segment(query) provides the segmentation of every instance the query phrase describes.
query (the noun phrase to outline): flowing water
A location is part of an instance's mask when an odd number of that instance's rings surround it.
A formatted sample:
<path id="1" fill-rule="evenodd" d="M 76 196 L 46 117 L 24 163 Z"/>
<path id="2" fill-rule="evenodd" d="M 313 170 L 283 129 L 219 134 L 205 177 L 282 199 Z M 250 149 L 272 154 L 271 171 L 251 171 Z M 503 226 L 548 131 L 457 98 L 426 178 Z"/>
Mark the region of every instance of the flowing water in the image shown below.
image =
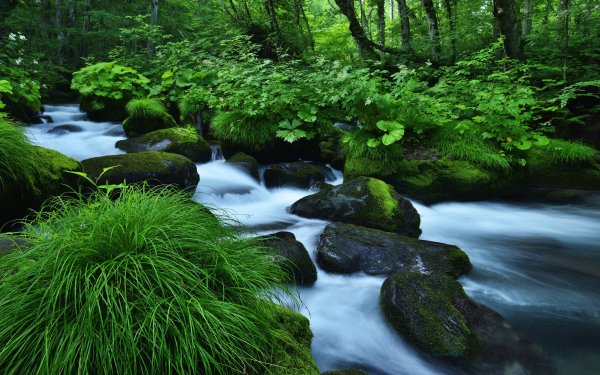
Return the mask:
<path id="1" fill-rule="evenodd" d="M 561 374 L 600 374 L 600 194 L 590 194 L 582 203 L 575 205 L 559 205 L 488 202 L 438 204 L 430 207 L 414 203 L 422 218 L 423 239 L 457 244 L 467 252 L 474 266 L 472 272 L 460 280 L 469 295 L 499 312 L 512 324 L 544 347 L 556 361 Z M 312 352 L 322 371 L 354 366 L 366 369 L 373 375 L 428 374 L 453 373 L 451 369 L 434 362 L 415 351 L 386 324 L 378 307 L 379 289 L 384 279 L 360 274 L 344 276 L 328 274 L 320 270 L 314 287 L 299 289 L 304 305 L 301 312 L 309 317 L 314 335 Z M 201 180 L 195 196 L 196 200 L 219 209 L 262 234 L 283 230 L 293 232 L 314 257 L 318 237 L 328 222 L 302 218 L 288 213 L 288 207 L 297 200 L 314 192 L 308 190 L 288 188 L 268 189 L 248 175 L 221 160 L 197 165 Z M 46 114 L 54 117 L 55 123 L 28 127 L 30 138 L 39 145 L 54 149 L 80 160 L 96 156 L 120 153 L 114 146 L 115 141 L 124 138 L 119 124 L 87 122 L 75 106 L 47 106 Z M 46 132 L 55 126 L 68 123 L 80 126 L 84 131 L 57 135 Z M 336 171 L 330 183 L 342 183 L 342 174 Z"/>

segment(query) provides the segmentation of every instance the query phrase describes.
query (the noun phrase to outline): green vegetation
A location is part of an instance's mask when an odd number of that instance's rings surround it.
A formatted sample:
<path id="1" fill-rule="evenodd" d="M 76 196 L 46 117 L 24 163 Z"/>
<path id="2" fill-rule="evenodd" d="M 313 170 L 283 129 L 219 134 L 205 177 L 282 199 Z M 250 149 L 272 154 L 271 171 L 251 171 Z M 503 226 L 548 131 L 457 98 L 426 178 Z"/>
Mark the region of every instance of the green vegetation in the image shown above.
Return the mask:
<path id="1" fill-rule="evenodd" d="M 0 118 L 0 190 L 4 190 L 9 185 L 17 185 L 25 183 L 27 173 L 31 171 L 33 165 L 32 148 L 28 140 L 24 134 L 24 129 L 12 124 L 4 119 Z"/>
<path id="2" fill-rule="evenodd" d="M 129 116 L 123 123 L 123 127 L 126 134 L 130 137 L 138 136 L 161 129 L 176 127 L 177 123 L 158 100 L 154 99 L 142 98 L 144 99 L 133 99 L 127 104 L 126 109 Z"/>
<path id="3" fill-rule="evenodd" d="M 251 240 L 242 238 L 227 228 L 207 209 L 190 201 L 188 196 L 170 189 L 155 190 L 123 185 L 117 198 L 102 190 L 92 195 L 89 200 L 60 198 L 52 201 L 27 228 L 23 234 L 32 245 L 26 250 L 0 258 L 0 317 L 2 328 L 0 332 L 0 368 L 7 374 L 27 373 L 90 372 L 115 373 L 181 373 L 201 371 L 208 373 L 225 374 L 243 371 L 259 372 L 270 362 L 278 332 L 273 330 L 277 323 L 273 307 L 264 301 L 282 297 L 279 287 L 284 274 L 267 254 Z"/>

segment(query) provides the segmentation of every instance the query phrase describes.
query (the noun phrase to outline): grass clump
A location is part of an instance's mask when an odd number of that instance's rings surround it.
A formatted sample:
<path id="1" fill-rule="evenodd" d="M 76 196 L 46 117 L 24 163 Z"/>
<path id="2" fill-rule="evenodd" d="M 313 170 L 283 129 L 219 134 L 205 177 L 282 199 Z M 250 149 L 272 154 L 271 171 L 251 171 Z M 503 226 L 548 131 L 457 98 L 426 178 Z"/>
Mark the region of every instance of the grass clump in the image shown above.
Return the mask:
<path id="1" fill-rule="evenodd" d="M 86 200 L 82 198 L 57 198 L 25 229 L 24 234 L 31 245 L 28 249 L 0 258 L 0 372 L 4 374 L 114 373 L 137 374 L 201 373 L 208 374 L 262 373 L 271 359 L 274 350 L 277 320 L 269 301 L 283 296 L 279 286 L 285 274 L 254 241 L 237 236 L 206 208 L 190 201 L 188 195 L 168 188 L 159 190 L 125 185 L 116 196 L 99 190 Z"/>
<path id="2" fill-rule="evenodd" d="M 549 144 L 544 147 L 547 149 L 551 162 L 555 164 L 568 164 L 572 165 L 587 162 L 598 156 L 598 151 L 591 147 L 575 142 L 559 139 L 552 139 Z"/>
<path id="3" fill-rule="evenodd" d="M 262 118 L 249 116 L 237 111 L 219 111 L 212 120 L 211 127 L 211 131 L 214 136 L 220 140 L 247 147 L 252 149 L 257 150 L 266 145 L 272 143 L 276 140 L 275 136 L 278 126 L 277 122 L 266 117 Z"/>
<path id="4" fill-rule="evenodd" d="M 349 159 L 356 159 L 365 158 L 369 160 L 376 161 L 386 166 L 404 158 L 404 151 L 402 147 L 399 143 L 394 143 L 387 146 L 383 145 L 380 145 L 376 147 L 371 147 L 368 145 L 369 139 L 373 138 L 373 136 L 370 132 L 362 130 L 357 130 L 353 132 L 344 134 L 342 138 L 341 146 L 343 154 Z"/>
<path id="5" fill-rule="evenodd" d="M 33 152 L 32 147 L 24 133 L 24 128 L 16 126 L 4 119 L 0 119 L 0 190 L 6 189 L 10 185 L 23 183 L 26 178 L 26 176 L 33 166 Z"/>
<path id="6" fill-rule="evenodd" d="M 126 108 L 127 112 L 130 117 L 139 118 L 149 118 L 160 117 L 167 113 L 165 108 L 159 100 L 148 98 L 142 98 L 140 99 L 134 99 L 128 102 Z"/>

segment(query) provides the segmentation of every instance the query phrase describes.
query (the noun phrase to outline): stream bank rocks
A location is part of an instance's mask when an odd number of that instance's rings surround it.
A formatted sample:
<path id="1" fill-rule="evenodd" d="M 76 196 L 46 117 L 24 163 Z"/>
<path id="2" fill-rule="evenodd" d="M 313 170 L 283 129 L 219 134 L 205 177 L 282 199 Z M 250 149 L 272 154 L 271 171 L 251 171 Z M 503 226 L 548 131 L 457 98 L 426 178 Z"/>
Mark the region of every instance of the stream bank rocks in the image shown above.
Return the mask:
<path id="1" fill-rule="evenodd" d="M 490 309 L 471 300 L 465 293 L 461 285 L 453 278 L 447 275 L 410 272 L 402 272 L 387 278 L 381 288 L 380 303 L 385 316 L 392 326 L 404 337 L 427 353 L 439 358 L 448 360 L 466 369 L 471 373 L 508 374 L 553 374 L 553 369 L 549 360 L 541 349 L 529 341 L 511 327 L 496 313 Z"/>
<path id="2" fill-rule="evenodd" d="M 322 269 L 329 272 L 347 274 L 361 271 L 371 275 L 388 275 L 398 272 L 404 272 L 413 271 L 428 274 L 447 274 L 453 277 L 458 277 L 468 271 L 471 267 L 468 256 L 456 246 L 421 240 L 396 234 L 349 224 L 333 223 L 327 226 L 321 235 L 317 250 L 317 262 Z"/>
<path id="3" fill-rule="evenodd" d="M 187 128 L 172 127 L 172 128 L 158 130 L 147 133 L 137 137 L 118 141 L 116 147 L 128 153 L 132 153 L 148 151 L 159 151 L 177 154 L 184 156 L 194 162 L 206 162 L 211 160 L 212 151 L 210 145 L 199 135 L 195 129 Z"/>
<path id="4" fill-rule="evenodd" d="M 258 161 L 253 157 L 247 154 L 242 152 L 238 152 L 232 156 L 227 160 L 227 163 L 243 171 L 253 177 L 255 180 L 260 182 L 260 178 L 258 166 Z"/>
<path id="5" fill-rule="evenodd" d="M 358 225 L 418 238 L 420 234 L 420 218 L 416 210 L 408 200 L 401 196 L 389 185 L 380 180 L 366 177 L 358 177 L 340 185 L 324 187 L 320 192 L 303 198 L 291 205 L 291 212 L 299 216 L 329 220 Z"/>
<path id="6" fill-rule="evenodd" d="M 264 175 L 265 185 L 269 188 L 285 186 L 290 186 L 307 189 L 319 184 L 323 184 L 327 178 L 335 178 L 333 172 L 328 168 L 315 163 L 305 162 L 298 161 L 298 162 L 276 164 L 268 166 L 265 170 Z"/>
<path id="7" fill-rule="evenodd" d="M 129 154 L 113 155 L 86 159 L 81 162 L 85 171 L 92 180 L 100 179 L 99 183 L 119 184 L 125 182 L 129 184 L 147 182 L 150 186 L 167 185 L 174 185 L 188 191 L 194 191 L 200 179 L 196 166 L 192 161 L 180 155 L 162 152 L 141 152 Z M 104 173 L 104 168 L 114 167 Z"/>
<path id="8" fill-rule="evenodd" d="M 308 252 L 302 243 L 296 240 L 294 234 L 287 232 L 278 232 L 271 235 L 259 237 L 258 239 L 262 246 L 266 247 L 274 251 L 275 254 L 282 258 L 277 261 L 288 274 L 288 278 L 285 282 L 293 283 L 300 285 L 311 285 L 315 283 L 317 279 L 317 270 L 310 257 Z"/>
<path id="9" fill-rule="evenodd" d="M 69 172 L 81 172 L 82 168 L 79 162 L 56 151 L 32 145 L 32 167 L 22 171 L 23 175 L 21 179 L 12 183 L 6 183 L 0 184 L 0 228 L 9 221 L 22 218 L 33 210 L 38 210 L 46 199 L 71 191 L 77 190 L 79 177 Z"/>

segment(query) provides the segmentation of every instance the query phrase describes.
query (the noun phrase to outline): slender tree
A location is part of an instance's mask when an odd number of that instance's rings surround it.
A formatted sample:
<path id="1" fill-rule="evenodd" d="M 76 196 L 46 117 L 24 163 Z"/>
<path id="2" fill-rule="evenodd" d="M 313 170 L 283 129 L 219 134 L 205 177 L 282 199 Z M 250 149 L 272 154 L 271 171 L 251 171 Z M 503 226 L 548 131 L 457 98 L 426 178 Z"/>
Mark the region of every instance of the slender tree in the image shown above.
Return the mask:
<path id="1" fill-rule="evenodd" d="M 437 16 L 435 8 L 432 0 L 422 0 L 423 6 L 424 7 L 428 22 L 430 38 L 432 47 L 432 59 L 437 60 L 441 52 L 441 48 L 439 28 Z"/>
<path id="2" fill-rule="evenodd" d="M 446 10 L 447 19 L 448 19 L 450 37 L 451 47 L 451 59 L 453 63 L 456 60 L 457 50 L 457 23 L 456 16 L 457 0 L 444 0 L 444 6 Z"/>
<path id="3" fill-rule="evenodd" d="M 398 5 L 398 9 L 401 21 L 402 35 L 402 46 L 405 51 L 411 52 L 412 50 L 410 39 L 411 36 L 410 27 L 409 10 L 407 5 L 406 0 L 397 0 Z"/>
<path id="4" fill-rule="evenodd" d="M 533 4 L 533 0 L 524 0 L 523 3 L 523 11 L 522 30 L 522 34 L 525 36 L 530 34 L 532 29 L 532 22 Z"/>
<path id="5" fill-rule="evenodd" d="M 63 64 L 64 60 L 63 50 L 64 42 L 65 35 L 62 26 L 62 0 L 55 0 L 55 27 L 57 31 L 57 59 L 59 64 Z"/>
<path id="6" fill-rule="evenodd" d="M 561 52 L 562 56 L 563 74 L 563 79 L 567 80 L 566 79 L 566 72 L 568 52 L 569 34 L 569 0 L 559 0 L 558 20 L 558 24 L 557 37 L 559 48 Z"/>

